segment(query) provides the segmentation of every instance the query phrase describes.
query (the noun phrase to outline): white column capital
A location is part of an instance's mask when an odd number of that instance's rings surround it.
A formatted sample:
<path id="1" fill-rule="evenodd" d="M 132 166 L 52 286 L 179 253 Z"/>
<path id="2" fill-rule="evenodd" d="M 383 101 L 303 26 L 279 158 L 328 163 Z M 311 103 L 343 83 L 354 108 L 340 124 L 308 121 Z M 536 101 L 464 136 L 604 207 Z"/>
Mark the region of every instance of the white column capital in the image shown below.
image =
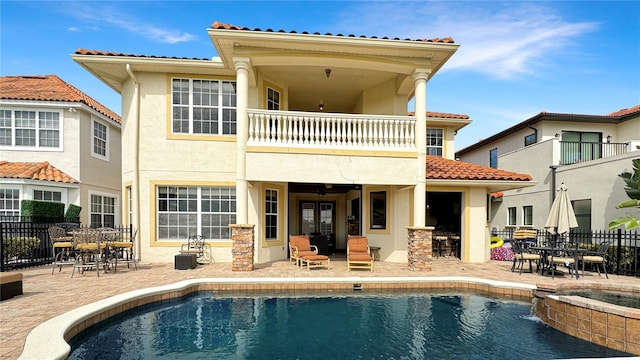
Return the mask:
<path id="1" fill-rule="evenodd" d="M 415 82 L 422 80 L 427 81 L 429 78 L 430 73 L 431 75 L 431 70 L 429 69 L 415 69 L 413 73 L 412 74 L 412 80 Z"/>
<path id="2" fill-rule="evenodd" d="M 251 63 L 250 58 L 242 57 L 233 57 L 233 61 L 236 72 L 237 72 L 242 69 L 243 70 L 250 71 L 251 69 Z"/>

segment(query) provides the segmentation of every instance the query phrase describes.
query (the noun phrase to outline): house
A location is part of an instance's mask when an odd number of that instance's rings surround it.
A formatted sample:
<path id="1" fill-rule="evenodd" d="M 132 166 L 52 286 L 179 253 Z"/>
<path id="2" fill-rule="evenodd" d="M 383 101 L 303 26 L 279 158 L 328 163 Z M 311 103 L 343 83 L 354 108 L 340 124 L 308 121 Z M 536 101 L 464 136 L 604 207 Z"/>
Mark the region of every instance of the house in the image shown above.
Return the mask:
<path id="1" fill-rule="evenodd" d="M 491 226 L 499 229 L 506 227 L 524 227 L 543 228 L 557 188 L 564 182 L 568 190 L 580 228 L 586 230 L 605 230 L 612 219 L 625 215 L 626 211 L 615 209 L 615 205 L 628 199 L 624 191 L 625 184 L 617 175 L 623 172 L 633 172 L 632 159 L 640 158 L 640 104 L 605 115 L 565 114 L 542 112 L 526 120 L 456 152 L 456 157 L 466 162 L 531 174 L 538 183 L 533 187 L 506 191 L 501 194 L 493 194 Z"/>
<path id="2" fill-rule="evenodd" d="M 238 226 L 247 226 L 253 253 L 251 262 L 262 263 L 288 258 L 288 235 L 310 233 L 326 253 L 345 250 L 347 234 L 366 234 L 372 246 L 379 246 L 382 261 L 407 262 L 408 231 L 428 225 L 459 234 L 461 245 L 459 256 L 465 261 L 486 261 L 490 255 L 486 212 L 489 192 L 532 186 L 530 176 L 453 161 L 454 133 L 471 122 L 466 115 L 426 112 L 426 83 L 459 48 L 450 38 L 413 40 L 252 29 L 215 22 L 207 31 L 219 56 L 205 59 L 152 56 L 83 49 L 76 50 L 72 59 L 123 96 L 123 159 L 122 180 L 126 196 L 124 214 L 131 212 L 133 224 L 139 229 L 140 255 L 146 262 L 171 260 L 189 235 L 202 235 L 209 241 L 215 261 L 233 261 L 232 231 Z M 407 114 L 409 100 L 415 99 L 415 113 Z"/>
<path id="3" fill-rule="evenodd" d="M 67 83 L 55 75 L 32 76 L 0 76 L 0 215 L 20 215 L 20 199 L 63 202 L 66 206 L 73 204 L 81 207 L 80 220 L 84 224 L 107 225 L 121 224 L 121 146 L 120 141 L 121 117 L 75 87 Z"/>

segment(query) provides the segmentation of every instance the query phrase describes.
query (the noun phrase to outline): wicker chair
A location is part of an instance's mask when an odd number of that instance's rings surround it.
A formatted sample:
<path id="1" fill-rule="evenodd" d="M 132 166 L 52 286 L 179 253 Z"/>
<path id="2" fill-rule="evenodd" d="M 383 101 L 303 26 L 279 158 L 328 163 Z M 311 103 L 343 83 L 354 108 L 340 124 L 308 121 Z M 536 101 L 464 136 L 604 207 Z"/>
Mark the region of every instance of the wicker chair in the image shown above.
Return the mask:
<path id="1" fill-rule="evenodd" d="M 368 240 L 366 236 L 349 236 L 347 240 L 347 262 L 348 270 L 359 268 L 369 269 L 373 272 L 373 267 L 374 261 L 368 244 Z"/>

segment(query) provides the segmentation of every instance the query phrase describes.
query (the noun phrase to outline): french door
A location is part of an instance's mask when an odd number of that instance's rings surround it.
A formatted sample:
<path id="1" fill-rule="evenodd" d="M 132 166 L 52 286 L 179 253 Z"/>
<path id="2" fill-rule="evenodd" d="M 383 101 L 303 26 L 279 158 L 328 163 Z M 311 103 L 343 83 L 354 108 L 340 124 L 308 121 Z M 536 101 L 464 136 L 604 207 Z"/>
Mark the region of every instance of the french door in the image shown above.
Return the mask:
<path id="1" fill-rule="evenodd" d="M 300 201 L 300 234 L 315 234 L 328 235 L 335 234 L 335 202 L 331 201 Z"/>

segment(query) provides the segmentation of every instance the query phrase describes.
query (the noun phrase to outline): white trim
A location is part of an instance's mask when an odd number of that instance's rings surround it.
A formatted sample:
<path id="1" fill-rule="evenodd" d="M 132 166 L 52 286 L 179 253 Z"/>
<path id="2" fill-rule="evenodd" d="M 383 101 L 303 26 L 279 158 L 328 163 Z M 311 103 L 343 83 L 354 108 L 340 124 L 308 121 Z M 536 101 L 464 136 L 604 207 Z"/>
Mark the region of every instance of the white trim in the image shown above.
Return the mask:
<path id="1" fill-rule="evenodd" d="M 45 105 L 41 106 L 25 105 L 21 106 L 12 104 L 7 107 L 3 101 L 0 105 L 0 110 L 6 110 L 11 111 L 11 145 L 0 145 L 0 150 L 15 151 L 51 152 L 60 152 L 64 151 L 64 124 L 65 114 L 63 110 L 54 106 Z M 15 111 L 35 112 L 36 113 L 43 112 L 58 113 L 58 147 L 48 147 L 39 145 L 39 136 L 41 130 L 52 130 L 50 129 L 41 129 L 39 125 L 39 120 L 38 115 L 36 115 L 34 131 L 35 131 L 35 146 L 19 146 L 15 145 L 16 128 L 15 119 Z"/>
<path id="2" fill-rule="evenodd" d="M 114 225 L 118 224 L 120 220 L 120 216 L 119 214 L 120 210 L 119 205 L 120 207 L 120 195 L 117 193 L 111 193 L 92 190 L 88 190 L 88 196 L 87 201 L 88 211 L 87 209 L 88 215 L 87 220 L 90 225 L 92 212 L 91 206 L 92 204 L 92 196 L 94 195 L 102 197 L 104 201 L 104 197 L 115 198 L 114 205 L 114 214 L 113 212 L 114 220 Z M 101 219 L 102 221 L 105 214 L 102 208 L 101 213 Z M 104 207 L 104 202 L 102 204 Z"/>

